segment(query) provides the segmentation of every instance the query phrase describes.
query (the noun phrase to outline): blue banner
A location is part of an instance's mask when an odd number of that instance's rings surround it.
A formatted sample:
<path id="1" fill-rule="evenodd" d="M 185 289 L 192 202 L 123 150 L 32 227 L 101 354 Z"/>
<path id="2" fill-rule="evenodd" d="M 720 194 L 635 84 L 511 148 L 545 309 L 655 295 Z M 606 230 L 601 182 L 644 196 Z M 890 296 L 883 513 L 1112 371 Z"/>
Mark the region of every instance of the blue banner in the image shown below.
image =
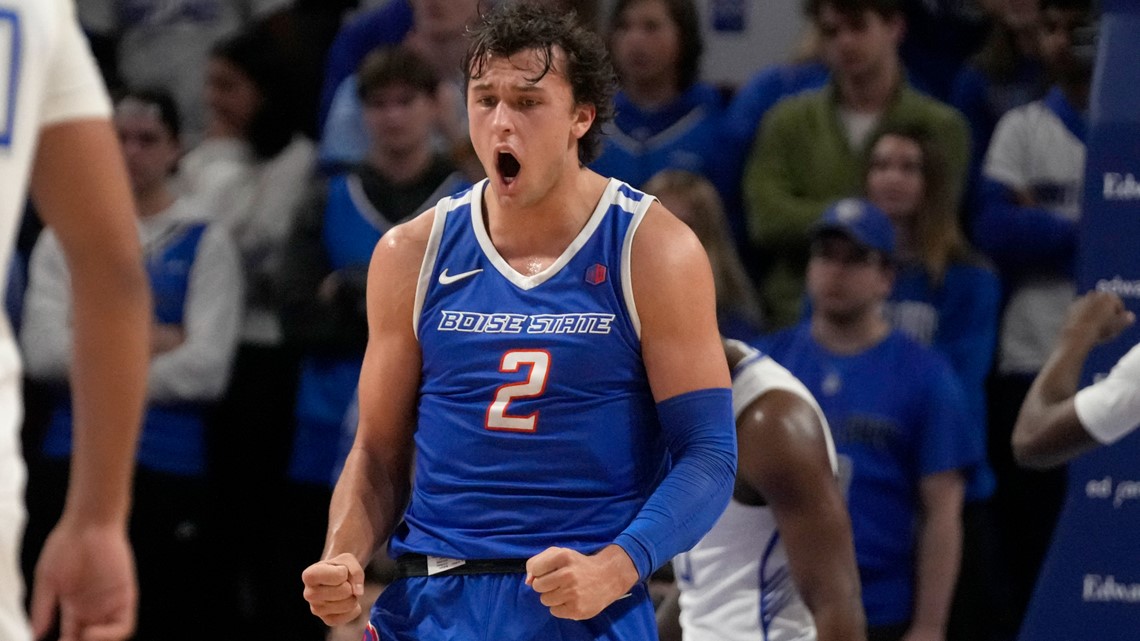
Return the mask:
<path id="1" fill-rule="evenodd" d="M 1070 464 L 1068 495 L 1019 638 L 1023 641 L 1134 641 L 1140 638 L 1140 434 L 1134 433 L 1111 447 L 1100 449 Z M 1078 293 L 1095 288 L 1116 292 L 1140 317 L 1140 4 L 1133 0 L 1104 0 L 1091 100 L 1078 273 Z M 1134 326 L 1110 344 L 1098 348 L 1089 356 L 1084 384 L 1107 372 L 1125 351 L 1140 340 L 1140 328 Z"/>

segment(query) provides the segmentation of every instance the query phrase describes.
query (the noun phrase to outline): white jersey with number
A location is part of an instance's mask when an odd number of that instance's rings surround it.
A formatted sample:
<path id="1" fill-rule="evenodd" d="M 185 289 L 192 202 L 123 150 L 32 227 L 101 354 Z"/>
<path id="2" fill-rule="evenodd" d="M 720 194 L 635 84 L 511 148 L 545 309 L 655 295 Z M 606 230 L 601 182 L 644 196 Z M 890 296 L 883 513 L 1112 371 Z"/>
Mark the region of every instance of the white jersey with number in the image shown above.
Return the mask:
<path id="1" fill-rule="evenodd" d="M 110 104 L 87 44 L 77 24 L 72 0 L 0 0 L 0 285 L 6 285 L 13 240 L 24 209 L 28 181 L 40 131 L 49 125 L 93 117 L 108 117 Z M 18 353 L 7 317 L 0 317 L 0 639 L 16 641 L 30 638 L 22 612 L 22 588 L 16 556 L 24 515 L 22 503 L 24 469 L 19 453 L 20 394 L 19 390 L 20 368 Z"/>
<path id="2" fill-rule="evenodd" d="M 814 622 L 793 581 L 774 515 L 769 507 L 746 505 L 733 499 L 711 530 L 689 551 L 674 558 L 674 568 L 680 590 L 681 622 L 684 641 L 813 641 L 817 638 Z M 823 427 L 833 471 L 837 469 L 836 454 L 823 412 L 807 388 L 787 370 L 765 355 L 747 348 L 750 354 L 733 369 L 733 405 L 737 419 L 750 404 L 770 390 L 786 390 L 800 396 L 814 408 Z"/>

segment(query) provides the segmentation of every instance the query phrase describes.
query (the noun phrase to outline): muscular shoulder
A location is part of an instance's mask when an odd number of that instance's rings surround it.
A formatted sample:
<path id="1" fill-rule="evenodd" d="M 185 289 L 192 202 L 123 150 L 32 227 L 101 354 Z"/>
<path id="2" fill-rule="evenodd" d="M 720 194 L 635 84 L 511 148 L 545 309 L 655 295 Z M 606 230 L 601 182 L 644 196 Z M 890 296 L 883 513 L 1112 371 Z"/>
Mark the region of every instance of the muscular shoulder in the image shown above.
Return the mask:
<path id="1" fill-rule="evenodd" d="M 405 222 L 395 226 L 385 233 L 377 245 L 374 255 L 373 262 L 381 261 L 385 263 L 390 263 L 388 267 L 401 271 L 405 270 L 418 271 L 429 241 L 434 219 L 434 210 L 428 210 Z"/>
<path id="2" fill-rule="evenodd" d="M 434 218 L 434 210 L 429 210 L 404 223 L 397 225 L 384 234 L 374 250 L 369 270 L 368 285 L 368 296 L 370 313 L 384 311 L 398 313 L 409 318 L 414 302 L 419 273 L 431 234 Z"/>
<path id="3" fill-rule="evenodd" d="M 703 267 L 708 270 L 708 260 L 703 248 L 693 232 L 662 205 L 655 201 L 650 207 L 638 229 L 632 245 L 631 265 L 635 281 L 643 279 L 647 282 L 670 279 L 684 274 L 684 270 Z"/>

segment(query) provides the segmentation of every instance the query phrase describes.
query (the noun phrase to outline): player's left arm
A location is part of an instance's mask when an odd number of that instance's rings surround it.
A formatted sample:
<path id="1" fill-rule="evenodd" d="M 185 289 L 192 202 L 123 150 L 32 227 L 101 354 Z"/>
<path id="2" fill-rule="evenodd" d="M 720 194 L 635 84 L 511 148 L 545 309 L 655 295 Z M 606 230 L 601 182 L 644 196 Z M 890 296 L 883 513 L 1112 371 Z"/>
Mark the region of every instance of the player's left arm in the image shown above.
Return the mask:
<path id="1" fill-rule="evenodd" d="M 920 481 L 921 512 L 917 536 L 916 575 L 916 591 L 912 623 L 903 641 L 944 641 L 955 584 L 958 578 L 962 541 L 962 526 L 961 515 L 964 498 L 965 480 L 961 470 L 953 469 L 926 475 Z"/>
<path id="2" fill-rule="evenodd" d="M 528 560 L 528 583 L 542 594 L 541 599 L 556 617 L 576 619 L 591 618 L 676 554 L 689 548 L 715 523 L 731 496 L 736 470 L 735 431 L 732 416 L 730 379 L 716 323 L 713 281 L 707 256 L 691 230 L 656 202 L 646 214 L 633 240 L 630 274 L 637 313 L 640 319 L 642 355 L 663 431 L 674 465 L 635 518 L 613 543 L 590 557 L 562 548 L 551 548 Z"/>
<path id="3" fill-rule="evenodd" d="M 759 397 L 742 413 L 737 422 L 739 450 L 738 480 L 761 494 L 774 513 L 796 587 L 815 620 L 819 641 L 857 641 L 865 638 L 865 623 L 850 520 L 844 500 L 831 466 L 824 429 L 814 409 L 801 398 L 788 391 L 772 390 Z"/>

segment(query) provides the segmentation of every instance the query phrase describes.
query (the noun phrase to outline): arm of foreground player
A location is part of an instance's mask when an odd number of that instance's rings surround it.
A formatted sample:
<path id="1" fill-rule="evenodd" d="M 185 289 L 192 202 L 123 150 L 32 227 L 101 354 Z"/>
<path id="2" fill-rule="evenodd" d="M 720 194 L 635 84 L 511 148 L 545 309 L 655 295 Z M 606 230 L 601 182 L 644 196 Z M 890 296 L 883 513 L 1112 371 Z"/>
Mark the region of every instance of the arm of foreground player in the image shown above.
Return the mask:
<path id="1" fill-rule="evenodd" d="M 775 515 L 795 584 L 815 621 L 819 641 L 858 641 L 865 638 L 865 624 L 850 521 L 843 496 L 831 468 L 823 427 L 812 407 L 796 395 L 782 390 L 772 390 L 754 401 L 738 419 L 739 466 L 738 478 L 763 496 Z"/>
<path id="2" fill-rule="evenodd" d="M 136 592 L 133 565 L 126 532 L 135 449 L 141 419 L 149 353 L 150 299 L 138 242 L 133 202 L 114 131 L 106 120 L 78 120 L 51 126 L 43 130 L 32 176 L 32 194 L 41 216 L 54 230 L 67 259 L 73 303 L 74 351 L 71 382 L 75 413 L 71 477 L 63 515 L 46 542 L 38 564 L 32 603 L 32 623 L 37 636 L 47 633 L 58 605 L 62 639 L 77 639 L 91 634 L 110 639 L 129 637 L 134 625 Z"/>
<path id="3" fill-rule="evenodd" d="M 332 497 L 327 538 L 322 559 L 303 572 L 304 596 L 313 612 L 330 626 L 350 621 L 361 613 L 357 597 L 363 590 L 363 569 L 398 521 L 407 501 L 421 355 L 411 324 L 416 286 L 432 218 L 429 213 L 393 229 L 381 239 L 372 257 L 368 281 L 369 340 L 359 382 L 360 418 L 356 438 Z"/>

